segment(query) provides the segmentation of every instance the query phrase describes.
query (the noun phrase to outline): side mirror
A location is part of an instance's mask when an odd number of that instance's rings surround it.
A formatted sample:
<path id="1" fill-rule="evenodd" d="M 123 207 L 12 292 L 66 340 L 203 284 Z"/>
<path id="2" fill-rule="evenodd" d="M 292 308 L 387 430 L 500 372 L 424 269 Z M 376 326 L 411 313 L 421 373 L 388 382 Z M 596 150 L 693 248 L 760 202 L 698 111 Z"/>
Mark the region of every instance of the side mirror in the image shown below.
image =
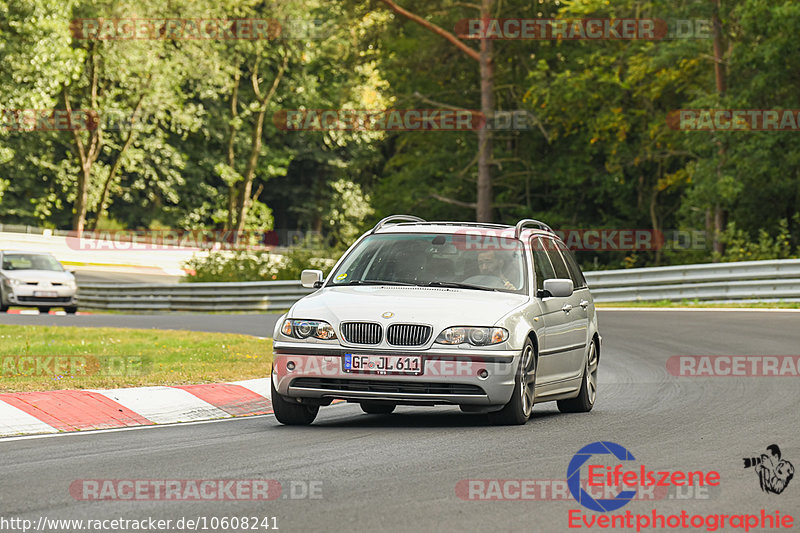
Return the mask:
<path id="1" fill-rule="evenodd" d="M 323 279 L 323 272 L 320 270 L 303 270 L 301 274 L 301 283 L 303 287 L 308 288 L 317 288 L 321 287 Z"/>
<path id="2" fill-rule="evenodd" d="M 544 292 L 549 294 L 549 296 L 556 297 L 570 297 L 573 293 L 573 283 L 571 279 L 549 279 L 544 281 Z"/>

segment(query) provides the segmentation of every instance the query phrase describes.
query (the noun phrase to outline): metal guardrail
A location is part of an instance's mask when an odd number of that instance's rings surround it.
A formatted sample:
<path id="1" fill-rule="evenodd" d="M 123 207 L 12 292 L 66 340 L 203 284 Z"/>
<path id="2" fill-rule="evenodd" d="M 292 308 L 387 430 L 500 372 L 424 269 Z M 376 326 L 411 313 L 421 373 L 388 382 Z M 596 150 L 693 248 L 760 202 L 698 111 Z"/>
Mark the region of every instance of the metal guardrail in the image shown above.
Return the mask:
<path id="1" fill-rule="evenodd" d="M 315 291 L 301 287 L 300 281 L 273 281 L 269 282 L 146 284 L 127 284 L 105 283 L 81 284 L 78 291 L 79 307 L 89 309 L 102 309 L 126 311 L 270 311 L 287 309 L 302 297 Z"/>
<path id="2" fill-rule="evenodd" d="M 589 272 L 585 275 L 596 303 L 669 300 L 674 301 L 689 300 L 718 301 L 800 299 L 800 260 L 784 260 L 705 264 Z M 131 311 L 270 311 L 286 309 L 314 290 L 303 288 L 298 281 L 273 281 L 269 282 L 225 283 L 134 284 L 95 283 L 80 285 L 78 293 L 80 308 Z"/>
<path id="3" fill-rule="evenodd" d="M 688 300 L 719 301 L 800 299 L 800 259 L 786 260 L 756 261 L 729 263 L 718 263 L 589 272 L 584 273 L 595 300 L 599 303 L 607 302 L 650 301 L 666 300 L 675 301 Z"/>

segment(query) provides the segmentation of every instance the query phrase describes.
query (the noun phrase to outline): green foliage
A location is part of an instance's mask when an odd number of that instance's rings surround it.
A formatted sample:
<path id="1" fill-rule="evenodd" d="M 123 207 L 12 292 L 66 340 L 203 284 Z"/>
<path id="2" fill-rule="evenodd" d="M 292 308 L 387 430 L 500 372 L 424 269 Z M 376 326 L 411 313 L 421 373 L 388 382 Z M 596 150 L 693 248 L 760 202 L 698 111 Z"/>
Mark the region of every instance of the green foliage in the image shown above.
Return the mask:
<path id="1" fill-rule="evenodd" d="M 737 227 L 735 223 L 730 223 L 720 238 L 725 245 L 725 252 L 715 258 L 723 262 L 747 261 L 792 258 L 791 235 L 786 218 L 778 222 L 777 234 L 773 236 L 763 228 L 758 230 L 758 238 L 754 241 L 747 232 Z"/>
<path id="2" fill-rule="evenodd" d="M 282 254 L 276 254 L 265 251 L 256 251 L 240 250 L 232 252 L 211 252 L 204 256 L 197 255 L 185 263 L 184 268 L 191 272 L 183 280 L 189 282 L 232 282 L 290 280 L 299 280 L 303 269 L 320 269 L 327 275 L 341 252 L 323 248 L 294 247 Z"/>

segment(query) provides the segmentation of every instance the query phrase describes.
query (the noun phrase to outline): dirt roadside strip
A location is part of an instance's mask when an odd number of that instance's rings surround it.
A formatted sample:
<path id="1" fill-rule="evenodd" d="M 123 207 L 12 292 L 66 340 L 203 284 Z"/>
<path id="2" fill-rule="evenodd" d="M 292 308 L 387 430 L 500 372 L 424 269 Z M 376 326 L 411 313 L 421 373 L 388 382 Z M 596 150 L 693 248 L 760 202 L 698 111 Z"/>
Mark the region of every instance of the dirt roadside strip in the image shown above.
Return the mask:
<path id="1" fill-rule="evenodd" d="M 24 392 L 0 394 L 0 437 L 94 430 L 251 416 L 272 413 L 270 397 L 269 377 L 228 383 L 126 388 L 109 390 L 59 390 L 43 392 Z"/>

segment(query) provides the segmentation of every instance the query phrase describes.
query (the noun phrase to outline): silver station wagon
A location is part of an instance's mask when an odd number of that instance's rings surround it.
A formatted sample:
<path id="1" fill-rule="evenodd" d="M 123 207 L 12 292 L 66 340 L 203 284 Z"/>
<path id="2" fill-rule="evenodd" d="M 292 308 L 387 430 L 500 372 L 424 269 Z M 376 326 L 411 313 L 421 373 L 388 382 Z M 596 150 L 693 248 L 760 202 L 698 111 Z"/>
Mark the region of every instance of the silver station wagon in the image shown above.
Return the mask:
<path id="1" fill-rule="evenodd" d="M 302 273 L 302 285 L 319 289 L 296 303 L 275 325 L 272 400 L 276 420 L 289 425 L 311 424 L 321 408 L 336 399 L 359 403 L 364 413 L 389 415 L 397 405 L 457 405 L 466 413 L 486 413 L 493 424 L 525 424 L 535 402 L 556 401 L 561 412 L 589 412 L 595 403 L 601 342 L 593 300 L 581 270 L 568 248 L 546 224 L 526 218 L 515 226 L 457 222 L 427 222 L 414 216 L 397 215 L 385 218 L 352 245 L 323 282 L 323 272 L 309 269 Z"/>

